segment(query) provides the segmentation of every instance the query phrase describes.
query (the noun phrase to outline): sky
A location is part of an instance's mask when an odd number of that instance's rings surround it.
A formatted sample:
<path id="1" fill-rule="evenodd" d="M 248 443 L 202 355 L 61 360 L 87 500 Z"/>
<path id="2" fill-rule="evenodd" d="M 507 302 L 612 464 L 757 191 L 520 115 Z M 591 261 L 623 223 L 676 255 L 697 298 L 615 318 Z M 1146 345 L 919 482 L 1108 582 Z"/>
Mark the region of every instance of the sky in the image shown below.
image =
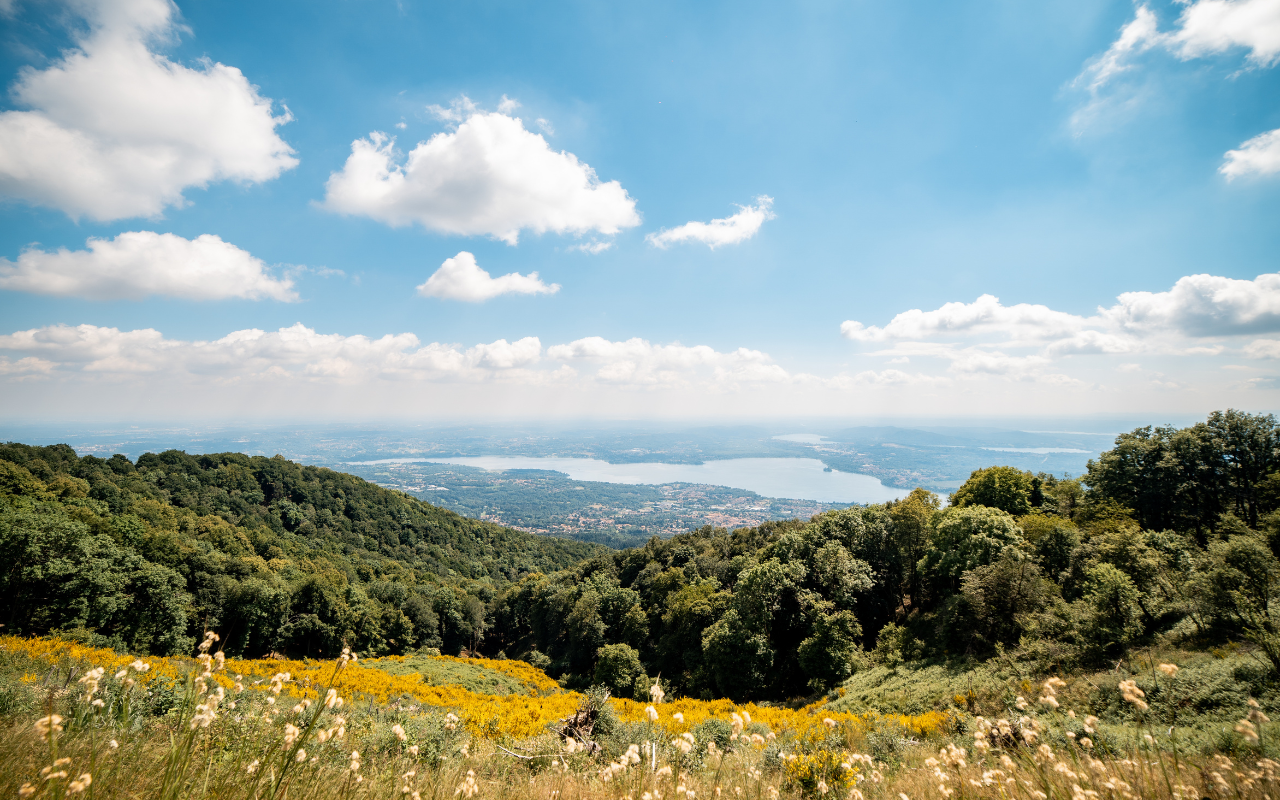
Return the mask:
<path id="1" fill-rule="evenodd" d="M 533 3 L 358 0 L 256 3 L 144 0 L 0 0 L 0 415 L 23 419 L 752 418 L 787 416 L 1197 414 L 1228 407 L 1270 412 L 1280 403 L 1280 0 L 897 3 L 870 2 Z"/>

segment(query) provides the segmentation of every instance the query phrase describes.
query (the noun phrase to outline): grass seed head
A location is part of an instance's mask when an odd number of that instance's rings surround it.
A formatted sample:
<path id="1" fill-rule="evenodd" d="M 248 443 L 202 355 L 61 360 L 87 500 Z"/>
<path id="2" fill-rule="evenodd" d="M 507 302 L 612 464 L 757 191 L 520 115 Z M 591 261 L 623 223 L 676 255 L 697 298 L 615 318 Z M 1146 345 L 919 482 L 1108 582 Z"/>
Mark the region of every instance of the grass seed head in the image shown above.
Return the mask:
<path id="1" fill-rule="evenodd" d="M 34 726 L 43 741 L 48 742 L 50 733 L 59 733 L 63 730 L 62 726 L 63 718 L 58 715 L 54 714 L 37 720 Z"/>

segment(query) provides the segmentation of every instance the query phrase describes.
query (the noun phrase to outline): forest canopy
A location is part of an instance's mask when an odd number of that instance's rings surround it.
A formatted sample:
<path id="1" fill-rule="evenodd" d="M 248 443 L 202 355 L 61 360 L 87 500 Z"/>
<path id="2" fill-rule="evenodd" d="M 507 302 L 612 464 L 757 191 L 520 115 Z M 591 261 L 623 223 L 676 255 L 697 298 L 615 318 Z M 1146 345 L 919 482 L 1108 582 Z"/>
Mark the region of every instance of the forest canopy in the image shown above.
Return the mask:
<path id="1" fill-rule="evenodd" d="M 34 447 L 11 443 L 0 447 L 0 619 L 10 633 L 41 634 L 55 631 L 96 643 L 156 654 L 186 652 L 202 630 L 218 630 L 230 655 L 260 656 L 273 651 L 291 655 L 332 656 L 346 643 L 372 653 L 402 652 L 415 647 L 473 648 L 484 634 L 487 605 L 504 585 L 529 573 L 562 569 L 604 549 L 600 546 L 538 536 L 463 517 L 346 474 L 274 458 L 228 453 L 195 456 L 179 451 L 143 454 L 135 464 L 123 455 L 78 457 L 69 445 Z"/>

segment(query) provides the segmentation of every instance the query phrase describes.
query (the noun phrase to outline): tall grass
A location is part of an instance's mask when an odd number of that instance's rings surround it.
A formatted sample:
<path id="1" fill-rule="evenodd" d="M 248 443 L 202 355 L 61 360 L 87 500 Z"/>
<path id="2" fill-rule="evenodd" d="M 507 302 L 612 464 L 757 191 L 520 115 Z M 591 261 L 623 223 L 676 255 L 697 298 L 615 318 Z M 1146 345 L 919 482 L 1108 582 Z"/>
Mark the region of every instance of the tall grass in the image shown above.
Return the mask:
<path id="1" fill-rule="evenodd" d="M 458 715 L 466 708 L 425 705 L 411 697 L 377 700 L 356 690 L 361 663 L 349 652 L 333 662 L 309 665 L 304 679 L 283 669 L 254 681 L 221 656 L 210 634 L 194 660 L 126 660 L 75 665 L 0 648 L 0 679 L 10 691 L 8 705 L 0 704 L 0 796 L 27 798 L 221 798 L 252 800 L 365 798 L 559 800 L 772 800 L 784 796 L 809 800 L 908 798 L 1280 798 L 1280 765 L 1263 755 L 1273 747 L 1270 721 L 1259 706 L 1235 724 L 1241 744 L 1234 753 L 1187 753 L 1175 729 L 1148 719 L 1144 691 L 1131 681 L 1120 684 L 1130 713 L 1125 736 L 1102 734 L 1100 721 L 1072 709 L 1056 678 L 1048 679 L 1001 717 L 939 716 L 927 725 L 921 718 L 825 713 L 821 704 L 799 711 L 717 703 L 672 702 L 599 704 L 594 739 L 602 749 L 590 753 L 575 739 L 561 739 L 552 724 L 531 736 Z M 1162 664 L 1161 675 L 1171 681 L 1178 668 Z M 593 698 L 566 695 L 576 703 L 597 702 Z"/>

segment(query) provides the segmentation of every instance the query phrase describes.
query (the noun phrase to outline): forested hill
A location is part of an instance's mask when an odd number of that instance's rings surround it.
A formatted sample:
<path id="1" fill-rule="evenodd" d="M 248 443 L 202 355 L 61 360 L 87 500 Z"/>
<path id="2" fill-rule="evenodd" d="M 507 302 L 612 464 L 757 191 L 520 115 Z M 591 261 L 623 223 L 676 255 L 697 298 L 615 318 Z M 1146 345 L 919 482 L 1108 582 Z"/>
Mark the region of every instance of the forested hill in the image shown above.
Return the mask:
<path id="1" fill-rule="evenodd" d="M 257 656 L 270 650 L 307 655 L 332 654 L 344 641 L 379 653 L 426 645 L 456 649 L 482 637 L 486 605 L 505 584 L 527 574 L 562 569 L 603 550 L 600 546 L 528 534 L 462 516 L 352 476 L 275 458 L 229 453 L 195 456 L 178 451 L 142 455 L 135 464 L 124 456 L 79 458 L 69 445 L 40 447 L 11 443 L 0 446 L 0 616 L 9 633 L 71 632 L 89 640 L 158 653 L 183 651 L 191 637 L 207 628 L 219 630 L 231 651 Z"/>
<path id="2" fill-rule="evenodd" d="M 1066 480 L 1001 465 L 976 471 L 942 509 L 936 496 L 919 489 L 900 502 L 832 511 L 812 518 L 731 531 L 709 527 L 626 551 L 608 552 L 561 573 L 529 576 L 503 593 L 494 604 L 495 629 L 486 645 L 542 665 L 570 685 L 607 684 L 616 693 L 644 698 L 655 674 L 677 695 L 780 700 L 829 689 L 872 665 L 941 664 L 948 670 L 966 670 L 992 657 L 1025 676 L 1113 666 L 1135 647 L 1163 646 L 1199 649 L 1246 641 L 1258 663 L 1280 671 L 1280 433 L 1275 418 L 1227 411 L 1189 428 L 1142 428 L 1120 436 L 1081 479 Z"/>

